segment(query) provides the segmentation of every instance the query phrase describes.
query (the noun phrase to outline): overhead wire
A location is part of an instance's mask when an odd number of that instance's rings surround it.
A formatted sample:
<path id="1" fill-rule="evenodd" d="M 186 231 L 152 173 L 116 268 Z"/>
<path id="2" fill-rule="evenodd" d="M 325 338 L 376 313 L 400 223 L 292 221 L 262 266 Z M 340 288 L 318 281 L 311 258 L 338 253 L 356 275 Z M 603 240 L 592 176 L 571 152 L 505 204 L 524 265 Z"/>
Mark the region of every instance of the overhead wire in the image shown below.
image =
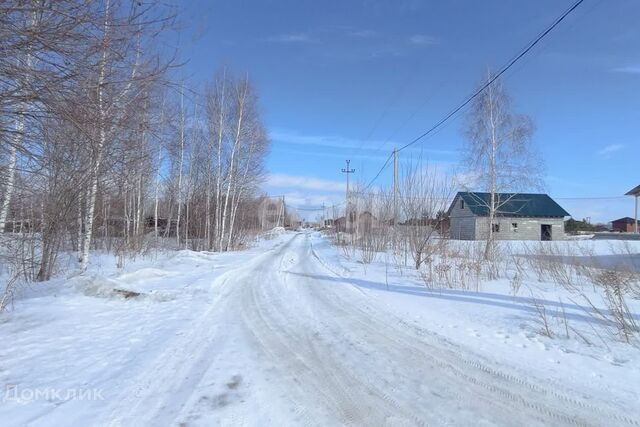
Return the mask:
<path id="1" fill-rule="evenodd" d="M 530 51 L 547 35 L 562 22 L 565 18 L 582 4 L 585 0 L 577 0 L 549 26 L 543 31 L 519 53 L 514 57 L 484 84 L 471 95 L 426 131 L 414 139 L 397 150 L 399 152 L 415 144 L 437 129 L 470 103 L 499 78 Z"/>
<path id="2" fill-rule="evenodd" d="M 415 144 L 436 131 L 443 125 L 467 106 L 485 90 L 532 50 L 537 45 L 552 31 L 570 14 L 582 4 L 585 0 L 577 0 L 545 29 L 541 32 L 517 54 L 513 57 L 495 74 L 484 84 L 426 131 L 400 148 L 396 150 L 396 153 L 402 151 Z M 366 185 L 362 191 L 369 189 L 387 167 L 394 154 L 393 151 L 371 181 Z"/>

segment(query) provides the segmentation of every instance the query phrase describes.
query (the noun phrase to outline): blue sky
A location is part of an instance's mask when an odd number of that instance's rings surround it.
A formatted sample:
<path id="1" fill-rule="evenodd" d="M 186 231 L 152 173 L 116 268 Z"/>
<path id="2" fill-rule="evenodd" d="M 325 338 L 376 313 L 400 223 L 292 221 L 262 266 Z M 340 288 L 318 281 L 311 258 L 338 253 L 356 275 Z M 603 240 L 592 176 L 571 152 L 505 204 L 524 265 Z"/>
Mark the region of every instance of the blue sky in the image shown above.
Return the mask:
<path id="1" fill-rule="evenodd" d="M 523 1 L 452 1 L 382 0 L 336 1 L 283 0 L 185 1 L 182 5 L 181 55 L 189 61 L 182 71 L 197 85 L 203 84 L 223 64 L 239 72 L 248 71 L 259 93 L 261 108 L 273 142 L 267 165 L 270 175 L 263 188 L 271 194 L 286 194 L 291 205 L 311 206 L 343 200 L 344 176 L 339 172 L 347 158 L 356 169 L 355 179 L 366 183 L 374 176 L 394 146 L 401 146 L 425 131 L 472 91 L 490 67 L 499 68 L 574 2 L 551 0 Z M 633 199 L 622 194 L 640 183 L 639 155 L 640 131 L 640 3 L 636 0 L 587 0 L 524 59 L 509 71 L 504 79 L 517 112 L 530 115 L 537 126 L 533 141 L 547 162 L 546 189 L 576 218 L 590 217 L 594 221 L 607 221 L 622 216 L 633 216 Z M 460 150 L 464 142 L 462 115 L 413 150 L 401 153 L 403 161 L 422 152 L 424 160 L 450 170 L 460 170 Z M 387 185 L 391 178 L 391 170 L 385 171 L 377 183 Z"/>

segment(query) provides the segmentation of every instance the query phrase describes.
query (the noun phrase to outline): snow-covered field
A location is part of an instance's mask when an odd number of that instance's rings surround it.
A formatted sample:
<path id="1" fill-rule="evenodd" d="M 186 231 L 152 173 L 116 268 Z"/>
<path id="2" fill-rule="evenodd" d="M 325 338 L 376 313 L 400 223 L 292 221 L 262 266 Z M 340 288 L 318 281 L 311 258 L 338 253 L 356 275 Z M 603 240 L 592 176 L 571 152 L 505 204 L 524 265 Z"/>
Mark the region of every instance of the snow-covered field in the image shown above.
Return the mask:
<path id="1" fill-rule="evenodd" d="M 485 282 L 478 290 L 428 289 L 411 268 L 399 269 L 384 262 L 384 256 L 368 266 L 346 258 L 319 233 L 280 233 L 243 252 L 217 254 L 185 251 L 132 261 L 119 271 L 110 257 L 99 257 L 86 275 L 34 285 L 16 301 L 14 309 L 0 316 L 0 426 L 96 425 L 100 426 L 319 425 L 640 425 L 640 349 L 608 338 L 588 344 L 575 334 L 599 335 L 592 319 L 572 294 L 554 284 L 529 281 L 521 286 L 525 291 L 512 296 L 508 279 Z M 547 308 L 555 338 L 541 336 L 529 295 L 533 293 Z M 599 242 L 595 251 L 606 257 L 608 249 Z M 629 305 L 636 317 L 640 310 L 638 300 Z M 130 298 L 112 289 L 141 293 Z M 572 330 L 564 337 L 565 317 Z M 567 314 L 559 317 L 559 301 Z"/>

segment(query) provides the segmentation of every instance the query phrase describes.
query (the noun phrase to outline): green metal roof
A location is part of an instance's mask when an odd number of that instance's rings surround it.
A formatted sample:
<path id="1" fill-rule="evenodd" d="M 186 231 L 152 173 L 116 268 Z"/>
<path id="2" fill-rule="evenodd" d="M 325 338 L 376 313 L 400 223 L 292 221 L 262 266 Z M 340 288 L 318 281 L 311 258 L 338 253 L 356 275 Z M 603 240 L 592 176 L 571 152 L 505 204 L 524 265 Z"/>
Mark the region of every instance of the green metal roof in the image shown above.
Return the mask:
<path id="1" fill-rule="evenodd" d="M 626 195 L 635 196 L 640 196 L 640 185 L 639 185 L 638 185 L 628 192 L 624 194 Z"/>
<path id="2" fill-rule="evenodd" d="M 562 217 L 571 215 L 561 207 L 550 197 L 546 194 L 522 193 L 496 193 L 498 209 L 496 215 L 504 217 Z M 482 192 L 458 192 L 454 200 L 454 204 L 461 197 L 464 201 L 466 207 L 474 214 L 478 216 L 488 216 L 491 197 L 490 193 Z"/>

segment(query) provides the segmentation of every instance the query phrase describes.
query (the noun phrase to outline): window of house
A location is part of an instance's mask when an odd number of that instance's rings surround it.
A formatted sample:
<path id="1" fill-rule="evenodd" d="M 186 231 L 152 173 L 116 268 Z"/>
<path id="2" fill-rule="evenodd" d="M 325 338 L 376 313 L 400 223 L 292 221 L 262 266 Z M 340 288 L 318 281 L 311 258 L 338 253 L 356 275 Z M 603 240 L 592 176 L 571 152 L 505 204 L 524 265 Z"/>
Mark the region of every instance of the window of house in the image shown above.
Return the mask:
<path id="1" fill-rule="evenodd" d="M 463 209 L 464 209 L 464 200 L 461 199 L 460 202 L 460 208 Z"/>
<path id="2" fill-rule="evenodd" d="M 515 222 L 511 224 L 512 230 L 513 232 L 517 232 L 518 230 L 518 223 L 515 223 Z"/>
<path id="3" fill-rule="evenodd" d="M 493 224 L 492 225 L 492 232 L 496 233 L 500 232 L 500 224 L 495 223 Z"/>

